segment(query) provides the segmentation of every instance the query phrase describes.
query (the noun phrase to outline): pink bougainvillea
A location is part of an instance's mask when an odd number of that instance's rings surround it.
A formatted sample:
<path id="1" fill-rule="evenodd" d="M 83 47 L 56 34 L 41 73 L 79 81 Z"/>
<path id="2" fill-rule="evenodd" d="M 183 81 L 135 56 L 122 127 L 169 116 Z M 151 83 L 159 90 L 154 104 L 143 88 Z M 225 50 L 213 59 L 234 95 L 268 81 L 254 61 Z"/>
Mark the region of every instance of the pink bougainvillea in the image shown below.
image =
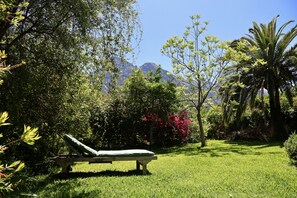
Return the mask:
<path id="1" fill-rule="evenodd" d="M 188 136 L 191 131 L 190 130 L 191 121 L 188 118 L 188 112 L 186 111 L 182 111 L 177 114 L 173 114 L 169 115 L 165 121 L 161 118 L 159 117 L 155 114 L 148 114 L 143 117 L 143 121 L 147 123 L 151 123 L 155 128 L 155 139 L 160 142 L 164 145 L 175 145 L 187 142 Z"/>

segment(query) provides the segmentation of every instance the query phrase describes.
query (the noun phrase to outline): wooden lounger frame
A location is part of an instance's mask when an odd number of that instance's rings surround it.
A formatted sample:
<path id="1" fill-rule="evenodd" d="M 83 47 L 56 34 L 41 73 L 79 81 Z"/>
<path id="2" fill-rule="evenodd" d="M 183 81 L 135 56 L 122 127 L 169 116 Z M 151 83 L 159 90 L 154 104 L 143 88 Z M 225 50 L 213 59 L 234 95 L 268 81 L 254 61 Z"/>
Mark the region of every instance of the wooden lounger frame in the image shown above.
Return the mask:
<path id="1" fill-rule="evenodd" d="M 157 160 L 157 156 L 119 156 L 101 157 L 85 156 L 69 144 L 67 142 L 67 146 L 68 146 L 70 150 L 68 155 L 60 155 L 50 159 L 56 162 L 56 163 L 62 167 L 62 173 L 68 173 L 72 170 L 71 165 L 72 165 L 76 162 L 81 162 L 98 163 L 111 163 L 114 161 L 136 161 L 136 169 L 140 171 L 140 164 L 142 167 L 142 171 L 143 175 L 148 174 L 147 165 L 147 164 L 153 160 Z M 76 155 L 73 155 L 72 152 L 76 152 Z"/>
<path id="2" fill-rule="evenodd" d="M 120 156 L 114 157 L 84 157 L 76 155 L 60 155 L 51 159 L 56 162 L 56 163 L 62 167 L 62 173 L 69 173 L 70 170 L 71 172 L 71 165 L 72 165 L 76 162 L 80 162 L 99 163 L 111 163 L 114 161 L 136 161 L 136 169 L 140 171 L 140 164 L 142 167 L 142 171 L 143 175 L 148 174 L 147 165 L 147 164 L 153 160 L 157 160 L 157 156 L 130 156 L 118 157 Z"/>

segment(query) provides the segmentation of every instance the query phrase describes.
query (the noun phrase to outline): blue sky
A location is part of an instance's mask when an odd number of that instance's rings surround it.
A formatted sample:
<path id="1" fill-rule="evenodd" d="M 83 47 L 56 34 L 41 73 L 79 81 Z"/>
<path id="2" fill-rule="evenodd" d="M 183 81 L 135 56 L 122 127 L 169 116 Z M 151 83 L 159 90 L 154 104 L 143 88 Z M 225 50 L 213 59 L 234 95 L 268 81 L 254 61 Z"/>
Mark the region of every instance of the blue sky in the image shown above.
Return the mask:
<path id="1" fill-rule="evenodd" d="M 153 62 L 161 65 L 163 69 L 172 70 L 171 60 L 160 53 L 160 50 L 167 39 L 174 35 L 181 36 L 185 30 L 185 27 L 191 23 L 190 16 L 196 14 L 201 14 L 201 21 L 209 21 L 207 34 L 216 36 L 221 40 L 232 40 L 243 36 L 248 33 L 248 29 L 252 27 L 252 22 L 263 23 L 268 23 L 274 17 L 279 15 L 278 24 L 280 25 L 290 20 L 295 20 L 294 25 L 297 23 L 297 0 L 138 0 L 138 5 L 140 13 L 140 19 L 143 31 L 142 40 L 140 44 L 140 50 L 134 62 L 135 65 L 140 66 L 147 62 Z M 288 27 L 294 27 L 292 25 Z"/>

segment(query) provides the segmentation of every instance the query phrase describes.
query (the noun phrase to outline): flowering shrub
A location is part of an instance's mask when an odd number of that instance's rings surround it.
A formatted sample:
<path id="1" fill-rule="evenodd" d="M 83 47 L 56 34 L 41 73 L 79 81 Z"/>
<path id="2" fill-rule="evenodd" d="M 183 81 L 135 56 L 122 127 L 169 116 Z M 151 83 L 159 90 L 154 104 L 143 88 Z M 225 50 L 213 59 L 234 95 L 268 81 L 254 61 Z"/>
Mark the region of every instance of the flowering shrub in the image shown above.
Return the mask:
<path id="1" fill-rule="evenodd" d="M 151 144 L 153 144 L 159 146 L 170 146 L 182 144 L 187 143 L 189 133 L 191 132 L 189 127 L 192 123 L 191 122 L 188 118 L 188 113 L 187 111 L 183 111 L 178 114 L 172 114 L 168 116 L 165 120 L 159 117 L 155 114 L 148 114 L 143 117 L 143 121 L 148 124 L 149 124 L 152 131 L 151 132 L 150 136 L 152 136 L 151 140 Z"/>

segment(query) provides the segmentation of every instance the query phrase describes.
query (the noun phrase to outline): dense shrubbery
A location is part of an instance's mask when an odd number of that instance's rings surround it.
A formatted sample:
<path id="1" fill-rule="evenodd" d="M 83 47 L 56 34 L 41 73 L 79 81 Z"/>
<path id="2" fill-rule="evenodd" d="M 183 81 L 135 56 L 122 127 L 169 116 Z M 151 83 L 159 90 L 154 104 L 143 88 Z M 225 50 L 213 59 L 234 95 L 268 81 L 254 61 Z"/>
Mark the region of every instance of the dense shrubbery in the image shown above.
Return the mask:
<path id="1" fill-rule="evenodd" d="M 293 133 L 295 134 L 293 134 L 288 138 L 289 139 L 285 141 L 284 145 L 287 152 L 288 156 L 290 159 L 293 165 L 297 166 L 297 134 Z"/>
<path id="2" fill-rule="evenodd" d="M 223 124 L 222 115 L 221 110 L 214 108 L 209 111 L 207 115 L 208 128 L 207 129 L 207 137 L 211 139 L 221 139 L 244 140 L 263 140 L 268 141 L 271 136 L 269 121 L 269 111 L 268 115 L 264 115 L 264 111 L 257 109 L 247 111 L 239 121 L 234 120 L 226 125 Z M 291 134 L 292 132 L 297 130 L 297 125 L 296 121 L 297 117 L 297 109 L 292 110 L 291 107 L 290 111 L 283 112 L 282 115 L 284 122 L 285 129 L 287 134 Z"/>
<path id="3" fill-rule="evenodd" d="M 93 146 L 99 148 L 107 148 L 111 149 L 120 148 L 139 148 L 158 147 L 178 145 L 189 142 L 188 141 L 191 123 L 187 116 L 187 112 L 185 111 L 175 114 L 168 115 L 166 118 L 162 118 L 155 114 L 149 113 L 145 115 L 141 115 L 141 112 L 134 111 L 130 112 L 126 105 L 124 100 L 119 99 L 111 100 L 105 109 L 101 108 L 97 108 L 92 115 L 91 123 L 93 135 L 92 139 L 96 141 L 89 141 Z"/>
<path id="4" fill-rule="evenodd" d="M 178 114 L 174 114 L 177 104 L 175 85 L 170 82 L 162 82 L 161 77 L 160 68 L 154 73 L 145 76 L 140 70 L 135 70 L 133 74 L 129 77 L 120 93 L 112 96 L 106 96 L 102 98 L 102 104 L 92 111 L 91 120 L 91 126 L 96 142 L 91 142 L 95 147 L 120 148 L 126 147 L 130 148 L 134 147 L 163 146 L 168 146 L 175 145 L 187 142 L 190 122 L 185 111 Z"/>
<path id="5" fill-rule="evenodd" d="M 239 122 L 235 123 L 231 123 L 229 126 L 228 131 L 230 131 L 230 135 L 229 138 L 235 140 L 268 140 L 270 134 L 269 133 L 269 129 L 268 122 L 264 117 L 263 111 L 257 110 L 259 109 L 255 109 L 251 111 L 250 111 L 244 115 L 242 119 Z"/>
<path id="6" fill-rule="evenodd" d="M 268 140 L 269 136 L 269 130 L 268 121 L 263 112 L 258 109 L 250 110 L 245 113 L 241 119 L 237 120 L 232 120 L 232 122 L 225 124 L 223 122 L 223 117 L 222 112 L 218 106 L 211 108 L 207 115 L 207 121 L 209 126 L 207 133 L 207 137 L 211 139 L 221 139 L 244 140 Z"/>
<path id="7" fill-rule="evenodd" d="M 136 130 L 141 128 L 140 123 L 139 116 L 135 116 L 134 112 L 129 112 L 126 105 L 126 101 L 120 97 L 114 98 L 106 98 L 103 106 L 98 107 L 92 111 L 90 122 L 93 134 L 92 139 L 94 139 L 89 141 L 94 147 L 99 148 L 106 148 L 113 149 L 129 147 L 134 147 L 138 146 L 141 142 L 137 137 L 143 137 L 140 130 Z"/>
<path id="8" fill-rule="evenodd" d="M 295 131 L 297 131 L 297 121 L 296 123 L 297 117 L 297 106 L 293 111 L 285 112 L 284 111 L 283 115 L 285 122 L 285 128 L 288 134 L 290 134 L 294 132 Z"/>

